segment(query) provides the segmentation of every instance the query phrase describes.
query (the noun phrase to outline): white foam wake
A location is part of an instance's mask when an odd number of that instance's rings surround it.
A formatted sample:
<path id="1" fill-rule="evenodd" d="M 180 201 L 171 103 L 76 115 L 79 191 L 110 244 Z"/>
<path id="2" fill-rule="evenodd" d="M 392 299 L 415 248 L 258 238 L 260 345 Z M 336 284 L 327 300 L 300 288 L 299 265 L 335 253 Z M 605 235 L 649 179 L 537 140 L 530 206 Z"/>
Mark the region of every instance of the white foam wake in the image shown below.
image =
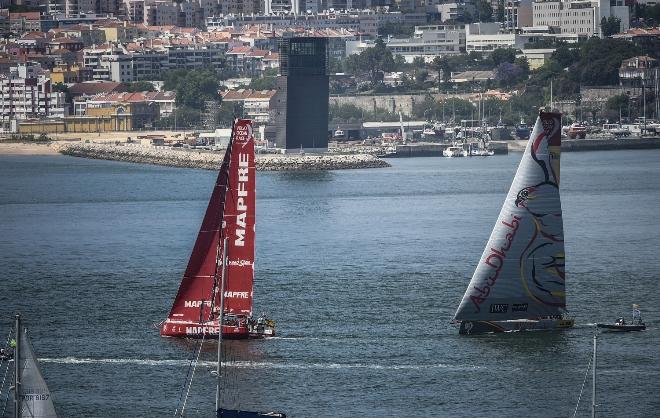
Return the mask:
<path id="1" fill-rule="evenodd" d="M 444 364 L 386 364 L 364 363 L 305 363 L 273 362 L 239 361 L 224 362 L 226 366 L 238 368 L 267 369 L 357 369 L 386 370 L 421 370 L 426 369 L 469 370 L 476 370 L 480 366 L 468 365 Z M 170 359 L 152 359 L 122 358 L 108 359 L 67 357 L 65 358 L 42 358 L 38 361 L 46 363 L 80 365 L 93 364 L 136 365 L 150 367 L 166 366 L 171 367 L 186 367 L 190 364 L 188 360 Z M 212 361 L 200 361 L 197 365 L 213 368 L 217 364 Z"/>

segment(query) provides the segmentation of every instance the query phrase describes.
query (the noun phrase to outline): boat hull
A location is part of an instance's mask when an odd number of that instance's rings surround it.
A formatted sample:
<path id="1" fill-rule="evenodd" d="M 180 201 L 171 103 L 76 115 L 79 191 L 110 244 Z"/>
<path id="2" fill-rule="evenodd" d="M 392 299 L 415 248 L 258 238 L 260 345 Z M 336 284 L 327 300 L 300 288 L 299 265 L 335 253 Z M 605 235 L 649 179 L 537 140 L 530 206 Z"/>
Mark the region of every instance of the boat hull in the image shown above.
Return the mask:
<path id="1" fill-rule="evenodd" d="M 218 409 L 216 416 L 218 418 L 250 418 L 269 417 L 286 418 L 286 415 L 282 413 L 272 412 L 266 412 L 268 413 L 260 412 L 255 412 L 238 410 L 224 409 Z"/>
<path id="2" fill-rule="evenodd" d="M 596 327 L 603 329 L 604 331 L 615 332 L 621 332 L 642 331 L 646 329 L 644 324 L 625 325 L 609 324 L 598 323 Z"/>
<path id="3" fill-rule="evenodd" d="M 572 328 L 574 325 L 574 319 L 522 319 L 520 320 L 496 321 L 461 321 L 459 331 L 459 335 L 476 335 L 480 334 L 510 332 L 523 331 L 558 330 Z"/>
<path id="4" fill-rule="evenodd" d="M 181 322 L 165 321 L 161 326 L 160 335 L 164 337 L 187 338 L 209 338 L 218 339 L 218 322 L 205 323 Z M 234 325 L 222 324 L 222 335 L 223 339 L 257 339 L 275 336 L 275 331 L 274 326 L 258 324 L 250 327 L 246 324 Z"/>

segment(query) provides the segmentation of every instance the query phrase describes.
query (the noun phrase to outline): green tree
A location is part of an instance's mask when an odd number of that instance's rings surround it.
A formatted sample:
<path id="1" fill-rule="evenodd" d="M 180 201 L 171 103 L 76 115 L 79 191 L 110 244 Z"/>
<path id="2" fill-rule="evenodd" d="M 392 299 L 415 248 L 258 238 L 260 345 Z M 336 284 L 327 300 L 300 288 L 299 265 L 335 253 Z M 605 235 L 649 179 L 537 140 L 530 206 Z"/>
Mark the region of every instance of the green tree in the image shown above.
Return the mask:
<path id="1" fill-rule="evenodd" d="M 125 88 L 127 92 L 138 92 L 149 91 L 151 92 L 156 90 L 155 86 L 151 83 L 147 81 L 139 81 L 135 82 L 122 83 L 123 87 Z"/>
<path id="2" fill-rule="evenodd" d="M 505 20 L 505 13 L 504 2 L 503 0 L 499 0 L 498 2 L 498 6 L 496 12 L 496 21 L 500 22 L 504 22 Z"/>
<path id="3" fill-rule="evenodd" d="M 252 79 L 248 87 L 255 90 L 271 90 L 276 88 L 276 77 L 263 77 L 257 78 Z"/>
<path id="4" fill-rule="evenodd" d="M 392 22 L 387 22 L 378 28 L 378 35 L 382 37 L 392 36 L 395 37 L 411 37 L 414 33 L 414 26 L 400 23 Z"/>
<path id="5" fill-rule="evenodd" d="M 613 16 L 607 18 L 603 17 L 601 20 L 601 29 L 603 36 L 608 37 L 615 34 L 620 32 L 620 28 L 621 20 Z"/>
<path id="6" fill-rule="evenodd" d="M 178 69 L 168 71 L 163 74 L 165 90 L 174 90 L 176 93 L 176 98 L 177 106 L 185 106 L 198 110 L 202 109 L 204 101 L 213 100 L 219 101 L 220 97 L 218 93 L 219 89 L 219 83 L 218 76 L 213 69 L 193 70 Z"/>
<path id="7" fill-rule="evenodd" d="M 476 15 L 477 21 L 482 22 L 492 22 L 493 18 L 493 10 L 491 5 L 489 1 L 483 0 L 478 0 L 475 5 L 476 7 Z"/>
<path id="8" fill-rule="evenodd" d="M 450 60 L 445 56 L 436 56 L 431 63 L 431 67 L 436 70 L 439 74 L 443 81 L 448 82 L 450 79 L 452 70 Z"/>
<path id="9" fill-rule="evenodd" d="M 382 80 L 382 71 L 391 71 L 395 68 L 393 56 L 387 48 L 383 40 L 379 38 L 376 41 L 374 46 L 366 49 L 360 53 L 358 62 L 360 69 L 367 71 L 370 75 L 372 83 L 375 84 Z"/>
<path id="10" fill-rule="evenodd" d="M 221 126 L 230 127 L 232 124 L 235 118 L 243 117 L 243 113 L 244 111 L 242 102 L 223 102 L 220 107 L 217 118 Z"/>
<path id="11" fill-rule="evenodd" d="M 494 66 L 497 66 L 505 62 L 514 63 L 516 53 L 515 49 L 511 48 L 497 48 L 490 53 L 490 58 Z"/>

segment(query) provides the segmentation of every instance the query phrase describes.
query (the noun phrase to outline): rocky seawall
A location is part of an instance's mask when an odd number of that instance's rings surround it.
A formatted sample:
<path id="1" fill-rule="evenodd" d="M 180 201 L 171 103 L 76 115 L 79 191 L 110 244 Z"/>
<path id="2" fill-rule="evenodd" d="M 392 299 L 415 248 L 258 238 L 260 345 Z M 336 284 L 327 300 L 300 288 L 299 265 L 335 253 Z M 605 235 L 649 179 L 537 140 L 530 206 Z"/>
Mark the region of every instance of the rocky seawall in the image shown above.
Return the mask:
<path id="1" fill-rule="evenodd" d="M 222 162 L 224 152 L 213 152 L 198 150 L 176 149 L 145 146 L 83 143 L 57 143 L 52 145 L 60 154 L 79 157 L 178 167 L 217 170 Z M 326 154 L 319 155 L 279 154 L 256 154 L 256 169 L 262 171 L 300 171 L 349 169 L 390 167 L 387 162 L 374 156 L 365 154 L 338 155 Z"/>

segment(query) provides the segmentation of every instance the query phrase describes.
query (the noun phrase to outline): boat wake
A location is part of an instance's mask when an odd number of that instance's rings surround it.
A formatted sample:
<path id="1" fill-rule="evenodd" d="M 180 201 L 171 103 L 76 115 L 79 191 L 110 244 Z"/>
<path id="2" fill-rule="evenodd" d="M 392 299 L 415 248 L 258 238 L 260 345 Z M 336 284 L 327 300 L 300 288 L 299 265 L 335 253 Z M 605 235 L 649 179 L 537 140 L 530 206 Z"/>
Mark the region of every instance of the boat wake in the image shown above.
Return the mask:
<path id="1" fill-rule="evenodd" d="M 313 370 L 352 369 L 383 370 L 414 370 L 441 369 L 461 371 L 478 370 L 481 366 L 469 365 L 460 365 L 439 363 L 433 364 L 385 364 L 363 363 L 286 363 L 243 361 L 230 361 L 222 363 L 224 366 L 237 368 L 256 369 L 285 369 L 300 370 L 309 369 Z M 151 367 L 160 367 L 164 366 L 177 367 L 188 367 L 190 362 L 186 360 L 154 359 L 121 358 L 111 359 L 81 358 L 68 357 L 64 358 L 42 358 L 38 361 L 45 363 L 77 365 L 94 364 L 133 365 Z M 216 368 L 216 361 L 199 361 L 198 366 Z"/>

